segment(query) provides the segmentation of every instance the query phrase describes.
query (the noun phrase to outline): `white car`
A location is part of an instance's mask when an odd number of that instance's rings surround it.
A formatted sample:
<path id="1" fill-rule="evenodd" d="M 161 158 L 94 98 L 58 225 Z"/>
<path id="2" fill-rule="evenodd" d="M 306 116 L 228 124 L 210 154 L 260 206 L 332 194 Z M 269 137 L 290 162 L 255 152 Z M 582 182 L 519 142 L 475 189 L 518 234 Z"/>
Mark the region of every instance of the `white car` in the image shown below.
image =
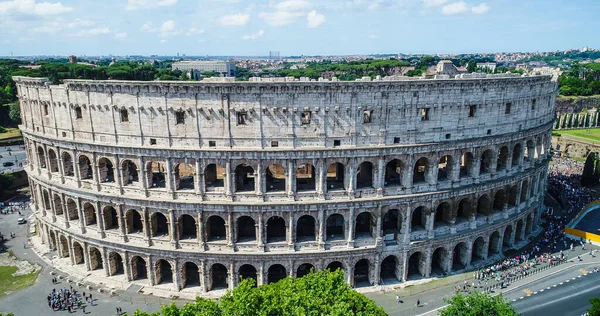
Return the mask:
<path id="1" fill-rule="evenodd" d="M 17 222 L 19 223 L 17 224 L 25 224 L 26 222 L 27 221 L 23 218 L 18 218 Z"/>

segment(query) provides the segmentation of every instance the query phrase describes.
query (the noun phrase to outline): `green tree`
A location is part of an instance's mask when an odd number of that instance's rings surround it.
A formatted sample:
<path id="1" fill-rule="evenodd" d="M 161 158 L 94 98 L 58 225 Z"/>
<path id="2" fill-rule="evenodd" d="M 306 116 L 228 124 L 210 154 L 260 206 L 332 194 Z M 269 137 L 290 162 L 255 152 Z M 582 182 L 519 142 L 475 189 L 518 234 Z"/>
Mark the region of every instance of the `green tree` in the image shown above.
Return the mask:
<path id="1" fill-rule="evenodd" d="M 600 297 L 594 297 L 589 300 L 592 305 L 588 310 L 587 313 L 588 316 L 600 316 Z"/>
<path id="2" fill-rule="evenodd" d="M 10 103 L 8 104 L 9 108 L 9 116 L 11 120 L 17 124 L 21 124 L 20 107 L 19 103 L 13 102 L 15 103 Z"/>
<path id="3" fill-rule="evenodd" d="M 587 157 L 585 162 L 582 176 L 581 180 L 581 184 L 585 186 L 589 186 L 594 185 L 598 183 L 598 178 L 595 171 L 596 167 L 597 157 L 597 153 L 593 152 L 590 152 Z"/>
<path id="4" fill-rule="evenodd" d="M 477 293 L 465 296 L 459 294 L 449 299 L 444 299 L 449 305 L 439 311 L 439 316 L 478 316 L 482 315 L 491 316 L 517 316 L 518 314 L 510 303 L 500 295 L 496 296 L 492 296 L 486 293 Z"/>
<path id="5" fill-rule="evenodd" d="M 476 70 L 477 66 L 477 64 L 475 60 L 474 59 L 470 59 L 467 64 L 467 66 L 466 68 L 468 72 L 474 72 Z"/>

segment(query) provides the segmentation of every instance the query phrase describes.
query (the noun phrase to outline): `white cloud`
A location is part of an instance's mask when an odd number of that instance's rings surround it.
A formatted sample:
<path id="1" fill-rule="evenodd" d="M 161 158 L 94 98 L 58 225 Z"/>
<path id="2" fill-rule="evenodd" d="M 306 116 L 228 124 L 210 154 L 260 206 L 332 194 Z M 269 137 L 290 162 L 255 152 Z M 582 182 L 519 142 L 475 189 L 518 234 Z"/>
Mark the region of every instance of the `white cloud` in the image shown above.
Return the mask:
<path id="1" fill-rule="evenodd" d="M 172 20 L 168 20 L 163 23 L 158 31 L 160 37 L 168 37 L 177 35 L 181 32 L 176 29 L 176 25 L 174 21 Z"/>
<path id="2" fill-rule="evenodd" d="M 79 18 L 70 21 L 60 18 L 52 21 L 47 22 L 39 26 L 32 29 L 31 28 L 32 32 L 53 34 L 69 29 L 73 29 L 77 28 L 78 29 L 90 27 L 95 25 L 94 21 L 79 19 Z"/>
<path id="3" fill-rule="evenodd" d="M 261 12 L 258 16 L 262 19 L 268 24 L 272 26 L 277 27 L 283 26 L 294 23 L 300 18 L 306 14 L 300 12 L 276 11 L 274 12 Z"/>
<path id="4" fill-rule="evenodd" d="M 253 40 L 258 38 L 264 36 L 264 29 L 263 31 L 262 29 L 257 32 L 252 34 L 247 34 L 243 36 L 242 37 L 243 40 Z"/>
<path id="5" fill-rule="evenodd" d="M 315 28 L 319 26 L 325 22 L 326 20 L 325 16 L 322 14 L 318 13 L 314 10 L 307 14 L 307 26 L 310 28 Z"/>
<path id="6" fill-rule="evenodd" d="M 485 3 L 481 3 L 481 4 L 477 6 L 473 6 L 471 9 L 471 11 L 475 14 L 483 14 L 489 11 L 490 7 Z"/>
<path id="7" fill-rule="evenodd" d="M 156 32 L 156 29 L 151 22 L 146 22 L 141 28 L 142 31 L 150 33 Z"/>
<path id="8" fill-rule="evenodd" d="M 249 22 L 250 16 L 249 14 L 237 13 L 239 14 L 234 14 L 222 16 L 219 20 L 219 24 L 223 25 L 224 26 L 243 26 L 247 24 Z"/>
<path id="9" fill-rule="evenodd" d="M 202 34 L 204 33 L 204 29 L 200 28 L 200 29 L 193 27 L 186 32 L 186 36 L 190 36 L 198 34 Z"/>
<path id="10" fill-rule="evenodd" d="M 422 4 L 424 8 L 431 8 L 438 7 L 447 3 L 450 0 L 422 0 Z"/>
<path id="11" fill-rule="evenodd" d="M 305 0 L 286 0 L 275 5 L 276 10 L 279 11 L 295 11 L 311 9 L 312 5 L 309 1 Z"/>
<path id="12" fill-rule="evenodd" d="M 116 33 L 114 37 L 116 38 L 114 39 L 121 40 L 126 40 L 128 38 L 128 34 L 126 32 L 122 32 L 120 33 Z"/>
<path id="13" fill-rule="evenodd" d="M 458 2 L 451 3 L 447 5 L 445 5 L 442 9 L 442 13 L 445 15 L 453 15 L 465 13 L 469 11 L 469 9 L 467 5 L 464 1 L 460 1 Z"/>
<path id="14" fill-rule="evenodd" d="M 60 2 L 53 3 L 43 2 L 38 3 L 36 0 L 12 0 L 0 2 L 0 15 L 10 15 L 8 16 L 22 15 L 47 16 L 64 14 L 72 11 L 73 8 L 65 6 Z"/>
<path id="15" fill-rule="evenodd" d="M 80 31 L 69 35 L 69 36 L 76 37 L 86 37 L 100 35 L 106 35 L 111 33 L 111 32 L 110 28 L 106 27 L 96 27 L 96 28 L 80 30 Z"/>
<path id="16" fill-rule="evenodd" d="M 176 4 L 177 4 L 178 0 L 128 0 L 128 1 L 127 5 L 125 9 L 127 10 L 148 9 L 152 8 L 172 6 Z"/>

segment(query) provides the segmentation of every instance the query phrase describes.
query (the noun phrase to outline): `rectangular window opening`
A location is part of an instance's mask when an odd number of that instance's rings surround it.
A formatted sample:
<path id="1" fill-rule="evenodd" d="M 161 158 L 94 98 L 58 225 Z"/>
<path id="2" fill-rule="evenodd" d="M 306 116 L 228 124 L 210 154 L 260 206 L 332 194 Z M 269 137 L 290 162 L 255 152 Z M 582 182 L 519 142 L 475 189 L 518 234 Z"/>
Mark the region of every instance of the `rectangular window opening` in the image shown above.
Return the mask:
<path id="1" fill-rule="evenodd" d="M 364 110 L 363 113 L 363 123 L 371 123 L 372 119 L 373 110 Z"/>
<path id="2" fill-rule="evenodd" d="M 245 111 L 240 111 L 238 112 L 237 113 L 237 125 L 246 125 L 247 117 L 247 112 Z"/>
<path id="3" fill-rule="evenodd" d="M 487 131 L 487 135 L 491 135 L 491 131 L 492 133 L 491 129 L 488 129 Z"/>
<path id="4" fill-rule="evenodd" d="M 271 141 L 271 147 L 278 147 L 278 141 Z"/>
<path id="5" fill-rule="evenodd" d="M 511 112 L 511 105 L 513 104 L 509 103 L 506 103 L 505 108 L 505 114 L 510 114 Z"/>
<path id="6" fill-rule="evenodd" d="M 536 104 L 536 99 L 533 99 L 531 105 L 531 109 L 534 110 L 535 110 Z"/>
<path id="7" fill-rule="evenodd" d="M 129 122 L 128 115 L 128 110 L 124 108 L 120 110 L 121 123 L 122 122 Z"/>
<path id="8" fill-rule="evenodd" d="M 304 125 L 309 125 L 311 122 L 311 112 L 309 111 L 303 111 L 301 115 L 301 124 Z"/>
<path id="9" fill-rule="evenodd" d="M 400 137 L 394 137 L 393 142 L 395 144 L 399 144 L 400 142 Z"/>
<path id="10" fill-rule="evenodd" d="M 451 134 L 447 133 L 449 134 L 445 134 L 445 139 L 450 139 L 451 138 Z"/>
<path id="11" fill-rule="evenodd" d="M 336 147 L 340 146 L 341 142 L 340 140 L 334 140 L 334 147 Z"/>
<path id="12" fill-rule="evenodd" d="M 150 145 L 155 145 L 157 144 L 157 140 L 154 138 L 150 138 Z"/>
<path id="13" fill-rule="evenodd" d="M 422 108 L 421 111 L 421 121 L 428 121 L 429 119 L 429 108 Z"/>
<path id="14" fill-rule="evenodd" d="M 75 113 L 76 119 L 82 119 L 82 111 L 81 107 L 75 107 Z"/>
<path id="15" fill-rule="evenodd" d="M 209 147 L 216 147 L 216 141 L 209 141 Z"/>
<path id="16" fill-rule="evenodd" d="M 62 132 L 62 137 L 66 137 L 66 135 L 67 137 L 66 132 Z"/>
<path id="17" fill-rule="evenodd" d="M 44 115 L 47 116 L 49 115 L 48 105 L 46 104 L 44 104 Z"/>
<path id="18" fill-rule="evenodd" d="M 477 105 L 469 105 L 468 112 L 468 117 L 473 117 L 475 116 L 476 106 Z"/>
<path id="19" fill-rule="evenodd" d="M 176 112 L 176 124 L 184 124 L 185 122 L 185 112 L 181 110 Z"/>

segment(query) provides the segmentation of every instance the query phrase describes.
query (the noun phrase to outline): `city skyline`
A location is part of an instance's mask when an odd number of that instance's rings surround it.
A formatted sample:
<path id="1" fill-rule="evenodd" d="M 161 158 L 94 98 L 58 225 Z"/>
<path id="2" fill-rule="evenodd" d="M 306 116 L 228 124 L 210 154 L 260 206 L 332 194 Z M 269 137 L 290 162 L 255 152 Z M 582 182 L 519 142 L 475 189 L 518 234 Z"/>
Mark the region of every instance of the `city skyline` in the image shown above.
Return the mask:
<path id="1" fill-rule="evenodd" d="M 371 0 L 333 1 L 288 0 L 282 1 L 213 0 L 112 0 L 104 2 L 61 0 L 10 0 L 0 2 L 0 55 L 8 56 L 45 55 L 152 55 L 174 55 L 178 53 L 192 55 L 266 56 L 269 50 L 281 51 L 282 56 L 299 55 L 339 55 L 393 53 L 482 53 L 528 51 L 551 51 L 589 46 L 594 48 L 600 46 L 591 33 L 600 23 L 592 17 L 600 8 L 600 4 L 589 1 L 566 3 L 560 0 L 519 2 L 511 0 Z"/>

